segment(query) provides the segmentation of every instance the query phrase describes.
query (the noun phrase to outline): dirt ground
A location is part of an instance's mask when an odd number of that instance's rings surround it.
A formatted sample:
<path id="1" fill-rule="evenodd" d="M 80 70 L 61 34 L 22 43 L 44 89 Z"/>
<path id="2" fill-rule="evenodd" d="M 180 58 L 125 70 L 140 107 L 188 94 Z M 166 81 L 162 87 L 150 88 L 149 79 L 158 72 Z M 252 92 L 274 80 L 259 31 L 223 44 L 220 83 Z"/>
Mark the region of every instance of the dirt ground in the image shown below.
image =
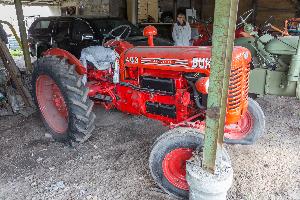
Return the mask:
<path id="1" fill-rule="evenodd" d="M 173 199 L 159 189 L 153 181 L 148 170 L 148 158 L 152 144 L 157 137 L 168 129 L 158 122 L 141 117 L 132 116 L 115 111 L 107 111 L 97 106 L 95 110 L 97 115 L 96 128 L 90 141 L 72 148 L 64 144 L 52 142 L 44 137 L 46 131 L 39 116 L 35 114 L 27 119 L 21 116 L 4 117 L 0 118 L 0 200 L 17 199 L 116 199 L 169 200 Z M 237 145 L 233 146 L 225 145 L 231 157 L 234 170 L 234 182 L 228 196 L 229 199 L 243 199 L 247 200 L 254 199 L 300 199 L 300 103 L 294 98 L 265 97 L 258 100 L 266 115 L 266 129 L 265 134 L 255 145 L 249 146 Z"/>

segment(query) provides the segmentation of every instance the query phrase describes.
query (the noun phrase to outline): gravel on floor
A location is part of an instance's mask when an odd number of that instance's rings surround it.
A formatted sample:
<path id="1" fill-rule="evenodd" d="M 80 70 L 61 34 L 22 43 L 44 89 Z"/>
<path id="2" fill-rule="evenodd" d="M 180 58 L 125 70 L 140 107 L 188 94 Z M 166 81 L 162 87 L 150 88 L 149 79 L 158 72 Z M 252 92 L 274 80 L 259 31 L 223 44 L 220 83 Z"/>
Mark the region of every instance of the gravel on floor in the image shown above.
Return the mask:
<path id="1" fill-rule="evenodd" d="M 0 199 L 6 200 L 27 199 L 102 199 L 114 199 L 168 200 L 174 199 L 159 189 L 152 179 L 148 167 L 148 158 L 152 144 L 157 137 L 168 129 L 160 124 L 162 123 L 142 117 L 128 115 L 117 111 L 107 111 L 100 107 L 96 107 L 95 111 L 97 115 L 96 124 L 96 129 L 93 136 L 86 143 L 78 145 L 72 148 L 64 144 L 50 141 L 44 137 L 46 131 L 38 114 L 25 118 L 20 115 L 0 118 Z M 255 199 L 300 199 L 300 101 L 294 98 L 273 97 L 268 96 L 257 100 L 266 114 L 266 128 L 265 135 L 254 145 L 249 146 L 235 145 L 225 145 L 230 155 L 234 171 L 234 183 L 228 194 L 228 199 L 246 200 Z"/>

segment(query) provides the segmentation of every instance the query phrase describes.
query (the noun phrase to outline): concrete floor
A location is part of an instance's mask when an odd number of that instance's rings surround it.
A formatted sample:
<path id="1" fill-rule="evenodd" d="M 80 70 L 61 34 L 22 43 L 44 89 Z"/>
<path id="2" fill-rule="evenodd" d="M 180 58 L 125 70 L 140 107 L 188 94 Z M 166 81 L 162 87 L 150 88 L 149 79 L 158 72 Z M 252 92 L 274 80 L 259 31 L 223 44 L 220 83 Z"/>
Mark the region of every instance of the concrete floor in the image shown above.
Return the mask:
<path id="1" fill-rule="evenodd" d="M 148 169 L 148 158 L 152 144 L 157 137 L 168 129 L 158 122 L 141 117 L 132 116 L 115 111 L 107 111 L 97 106 L 95 110 L 97 116 L 96 129 L 91 139 L 85 143 L 77 146 L 73 149 L 63 144 L 49 141 L 44 136 L 46 132 L 40 118 L 37 114 L 27 118 L 20 116 L 4 117 L 0 118 L 0 200 L 19 199 L 124 199 L 164 200 L 173 199 L 159 189 L 152 179 Z M 258 100 L 266 115 L 266 133 L 255 145 L 249 146 L 237 145 L 233 146 L 225 145 L 231 157 L 234 170 L 234 182 L 228 196 L 229 199 L 263 199 L 300 199 L 300 105 L 299 101 L 293 98 L 265 97 Z"/>

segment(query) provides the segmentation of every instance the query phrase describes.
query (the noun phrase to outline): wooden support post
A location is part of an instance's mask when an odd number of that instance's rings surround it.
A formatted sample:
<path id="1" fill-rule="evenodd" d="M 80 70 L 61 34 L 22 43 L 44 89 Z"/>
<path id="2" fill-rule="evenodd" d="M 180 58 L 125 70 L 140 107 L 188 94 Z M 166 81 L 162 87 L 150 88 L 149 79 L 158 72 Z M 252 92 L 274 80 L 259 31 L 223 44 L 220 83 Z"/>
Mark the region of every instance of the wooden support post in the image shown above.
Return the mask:
<path id="1" fill-rule="evenodd" d="M 26 106 L 33 107 L 34 107 L 34 102 L 33 104 L 32 98 L 29 91 L 24 86 L 23 82 L 21 78 L 21 74 L 19 69 L 16 65 L 14 60 L 11 55 L 5 43 L 0 39 L 0 58 L 2 59 L 4 66 L 8 72 L 15 85 L 18 92 L 21 96 Z"/>
<path id="2" fill-rule="evenodd" d="M 214 24 L 212 42 L 212 58 L 208 96 L 206 120 L 205 139 L 204 141 L 203 168 L 209 172 L 214 173 L 216 165 L 217 159 L 222 157 L 221 154 L 224 137 L 224 130 L 227 100 L 228 88 L 231 64 L 234 39 L 234 31 L 236 27 L 238 4 L 238 0 L 216 0 L 215 3 Z"/>
<path id="3" fill-rule="evenodd" d="M 199 3 L 201 7 L 200 10 L 200 19 L 203 19 L 204 18 L 203 11 L 203 7 L 204 3 L 203 5 L 203 0 L 199 0 Z"/>
<path id="4" fill-rule="evenodd" d="M 19 29 L 22 46 L 23 53 L 25 62 L 25 65 L 27 69 L 27 71 L 31 72 L 32 70 L 32 66 L 31 61 L 28 44 L 26 29 L 25 24 L 23 12 L 22 7 L 21 0 L 14 0 L 15 5 L 16 13 L 17 16 Z"/>
<path id="5" fill-rule="evenodd" d="M 135 25 L 138 23 L 138 0 L 128 0 L 126 1 L 127 5 L 127 17 L 130 22 Z"/>
<path id="6" fill-rule="evenodd" d="M 296 13 L 295 11 L 295 16 L 296 18 L 300 18 L 300 0 L 296 0 L 297 1 L 294 1 L 295 5 Z"/>
<path id="7" fill-rule="evenodd" d="M 174 18 L 174 22 L 178 21 L 177 20 L 177 0 L 173 0 L 173 6 Z"/>
<path id="8" fill-rule="evenodd" d="M 255 26 L 256 25 L 256 21 L 257 11 L 257 0 L 252 0 L 252 8 L 254 11 L 253 15 L 252 16 L 252 22 Z"/>

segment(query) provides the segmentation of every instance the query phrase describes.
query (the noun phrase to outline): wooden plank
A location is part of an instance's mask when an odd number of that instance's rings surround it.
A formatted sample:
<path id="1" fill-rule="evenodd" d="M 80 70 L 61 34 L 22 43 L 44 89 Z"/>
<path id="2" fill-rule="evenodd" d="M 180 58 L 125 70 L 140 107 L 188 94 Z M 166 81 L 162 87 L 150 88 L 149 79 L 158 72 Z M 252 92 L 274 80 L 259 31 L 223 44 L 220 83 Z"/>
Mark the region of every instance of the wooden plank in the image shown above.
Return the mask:
<path id="1" fill-rule="evenodd" d="M 17 16 L 19 29 L 22 46 L 21 47 L 23 51 L 24 58 L 26 67 L 29 72 L 30 72 L 33 70 L 31 62 L 31 58 L 30 56 L 27 35 L 24 18 L 22 7 L 21 0 L 14 0 L 15 4 L 16 14 Z"/>
<path id="2" fill-rule="evenodd" d="M 18 92 L 21 96 L 26 106 L 33 107 L 34 107 L 34 102 L 33 104 L 32 98 L 28 89 L 24 87 L 23 82 L 21 78 L 21 74 L 18 67 L 17 67 L 15 62 L 10 53 L 5 43 L 0 39 L 0 56 L 3 62 L 4 66 L 8 72 L 15 85 Z"/>
<path id="3" fill-rule="evenodd" d="M 275 20 L 272 24 L 280 28 L 284 26 L 284 22 L 286 19 L 294 17 L 296 12 L 295 4 L 291 1 L 287 0 L 284 1 L 280 0 L 257 0 L 257 15 L 256 19 L 257 21 L 257 25 L 263 24 L 270 16 L 273 16 Z"/>
<path id="4" fill-rule="evenodd" d="M 283 24 L 286 19 L 294 17 L 296 13 L 296 1 L 288 0 L 248 0 L 246 1 L 240 1 L 239 6 L 238 16 L 239 16 L 249 9 L 256 8 L 256 11 L 252 17 L 252 20 L 250 19 L 247 21 L 250 22 L 254 20 L 255 20 L 256 25 L 259 25 L 264 23 L 270 16 L 274 16 L 275 20 L 273 24 L 279 27 L 283 27 Z M 207 19 L 212 16 L 213 11 L 214 13 L 214 1 L 210 0 L 201 0 L 203 4 L 202 13 L 201 11 L 201 16 L 203 19 Z M 300 11 L 300 6 L 299 9 Z"/>
<path id="5" fill-rule="evenodd" d="M 148 14 L 149 15 L 154 18 L 157 23 L 158 21 L 158 0 L 138 0 L 138 21 L 140 22 L 148 18 Z"/>

